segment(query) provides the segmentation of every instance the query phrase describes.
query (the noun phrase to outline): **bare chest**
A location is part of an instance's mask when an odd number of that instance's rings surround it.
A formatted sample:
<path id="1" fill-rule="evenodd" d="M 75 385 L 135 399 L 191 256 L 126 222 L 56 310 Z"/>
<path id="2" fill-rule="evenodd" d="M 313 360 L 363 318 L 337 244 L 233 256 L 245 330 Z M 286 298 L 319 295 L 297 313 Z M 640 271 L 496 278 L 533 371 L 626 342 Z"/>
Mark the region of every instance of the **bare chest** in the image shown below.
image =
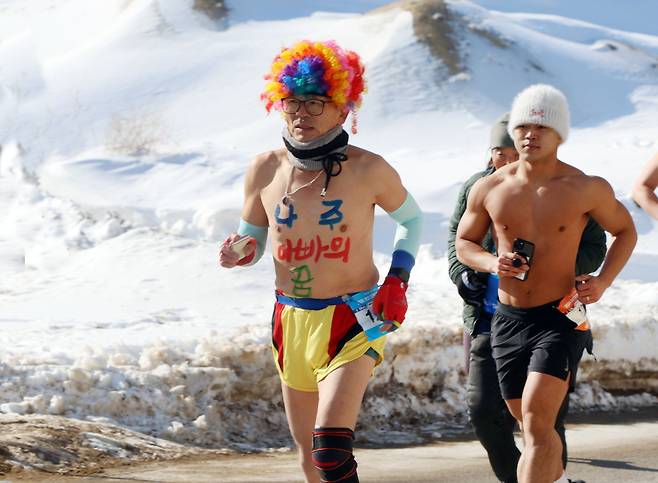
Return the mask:
<path id="1" fill-rule="evenodd" d="M 555 183 L 548 186 L 532 187 L 524 186 L 501 187 L 487 197 L 487 208 L 493 223 L 494 231 L 503 246 L 515 238 L 523 238 L 538 243 L 558 243 L 562 241 L 580 238 L 586 219 L 577 190 L 570 186 L 565 187 Z M 503 250 L 509 248 L 502 246 Z"/>
<path id="2" fill-rule="evenodd" d="M 323 172 L 315 179 L 309 176 L 291 179 L 288 171 L 282 170 L 261 193 L 261 199 L 267 214 L 269 225 L 272 230 L 272 238 L 275 257 L 279 262 L 292 264 L 309 261 L 316 263 L 333 260 L 347 262 L 356 244 L 363 244 L 366 238 L 371 235 L 374 206 L 368 191 L 355 186 L 350 170 L 344 169 L 341 174 L 331 179 L 326 194 L 322 196 L 322 190 L 325 184 L 326 176 Z"/>

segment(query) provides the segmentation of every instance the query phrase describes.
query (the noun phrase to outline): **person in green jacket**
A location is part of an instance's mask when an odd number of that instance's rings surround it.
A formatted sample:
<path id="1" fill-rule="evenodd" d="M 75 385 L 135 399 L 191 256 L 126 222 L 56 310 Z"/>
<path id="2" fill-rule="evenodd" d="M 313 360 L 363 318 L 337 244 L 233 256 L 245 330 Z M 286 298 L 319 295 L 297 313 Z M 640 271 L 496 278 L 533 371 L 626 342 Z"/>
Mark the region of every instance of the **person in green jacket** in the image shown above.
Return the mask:
<path id="1" fill-rule="evenodd" d="M 449 275 L 464 302 L 463 317 L 465 328 L 465 346 L 470 353 L 467 369 L 469 375 L 468 388 L 468 411 L 476 436 L 487 452 L 491 466 L 497 478 L 503 482 L 517 482 L 516 469 L 520 454 L 514 440 L 515 420 L 509 412 L 501 395 L 490 342 L 491 320 L 495 307 L 491 307 L 491 301 L 485 298 L 485 292 L 496 294 L 497 278 L 487 273 L 477 272 L 457 260 L 455 245 L 457 227 L 464 212 L 471 187 L 479 179 L 492 173 L 497 169 L 518 159 L 518 154 L 507 132 L 508 113 L 496 120 L 491 129 L 489 159 L 486 168 L 470 177 L 461 188 L 449 226 L 448 247 Z M 594 272 L 603 262 L 606 252 L 606 233 L 591 217 L 583 232 L 576 262 L 576 275 Z M 593 341 L 591 330 L 577 331 L 573 346 L 570 350 L 575 361 L 580 359 L 585 348 L 591 353 Z M 563 465 L 566 469 L 567 455 L 564 422 L 568 410 L 569 398 L 567 394 L 556 421 L 556 428 L 561 438 L 564 450 L 562 455 Z M 489 233 L 481 243 L 488 252 L 495 253 L 497 249 Z M 571 380 L 570 393 L 575 389 L 575 373 Z"/>

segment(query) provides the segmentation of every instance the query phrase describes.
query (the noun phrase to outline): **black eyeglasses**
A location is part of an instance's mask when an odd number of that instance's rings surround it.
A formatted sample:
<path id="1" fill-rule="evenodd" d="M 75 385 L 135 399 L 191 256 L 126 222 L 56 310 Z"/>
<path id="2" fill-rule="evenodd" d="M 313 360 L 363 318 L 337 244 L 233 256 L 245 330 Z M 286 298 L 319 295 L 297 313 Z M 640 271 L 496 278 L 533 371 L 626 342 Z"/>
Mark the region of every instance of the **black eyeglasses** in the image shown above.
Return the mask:
<path id="1" fill-rule="evenodd" d="M 297 113 L 302 105 L 303 104 L 306 112 L 313 116 L 320 116 L 323 112 L 325 103 L 331 102 L 319 99 L 309 99 L 303 100 L 290 97 L 292 98 L 284 98 L 282 101 L 283 110 L 285 113 L 292 114 Z"/>

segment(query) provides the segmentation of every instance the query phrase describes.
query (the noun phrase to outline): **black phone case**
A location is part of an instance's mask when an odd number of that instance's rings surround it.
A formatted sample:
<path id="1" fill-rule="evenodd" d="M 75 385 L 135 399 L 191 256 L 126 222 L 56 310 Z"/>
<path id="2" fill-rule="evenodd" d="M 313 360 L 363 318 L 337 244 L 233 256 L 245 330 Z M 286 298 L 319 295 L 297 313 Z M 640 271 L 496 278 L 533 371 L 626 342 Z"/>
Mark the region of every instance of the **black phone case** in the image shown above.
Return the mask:
<path id="1" fill-rule="evenodd" d="M 512 251 L 517 254 L 522 255 L 526 260 L 529 267 L 531 267 L 533 258 L 535 245 L 531 242 L 520 238 L 518 238 L 513 241 L 513 247 Z M 529 272 L 529 269 L 528 271 L 514 277 L 522 281 L 526 280 Z"/>

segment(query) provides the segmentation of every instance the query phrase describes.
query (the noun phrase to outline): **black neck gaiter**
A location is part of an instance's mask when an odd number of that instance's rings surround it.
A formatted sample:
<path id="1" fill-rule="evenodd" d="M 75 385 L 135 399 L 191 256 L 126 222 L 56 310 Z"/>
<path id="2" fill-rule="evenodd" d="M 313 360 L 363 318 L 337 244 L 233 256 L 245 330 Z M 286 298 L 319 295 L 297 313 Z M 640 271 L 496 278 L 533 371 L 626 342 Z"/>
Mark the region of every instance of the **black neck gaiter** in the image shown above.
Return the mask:
<path id="1" fill-rule="evenodd" d="M 317 139 L 307 142 L 301 142 L 294 139 L 290 134 L 286 126 L 284 127 L 283 134 L 283 140 L 288 152 L 288 157 L 292 164 L 297 168 L 306 171 L 316 171 L 323 170 L 326 176 L 324 187 L 320 196 L 325 196 L 331 177 L 338 176 L 342 170 L 342 162 L 348 159 L 346 154 L 349 138 L 349 134 L 340 126 L 338 126 Z M 333 168 L 337 165 L 337 169 Z"/>

